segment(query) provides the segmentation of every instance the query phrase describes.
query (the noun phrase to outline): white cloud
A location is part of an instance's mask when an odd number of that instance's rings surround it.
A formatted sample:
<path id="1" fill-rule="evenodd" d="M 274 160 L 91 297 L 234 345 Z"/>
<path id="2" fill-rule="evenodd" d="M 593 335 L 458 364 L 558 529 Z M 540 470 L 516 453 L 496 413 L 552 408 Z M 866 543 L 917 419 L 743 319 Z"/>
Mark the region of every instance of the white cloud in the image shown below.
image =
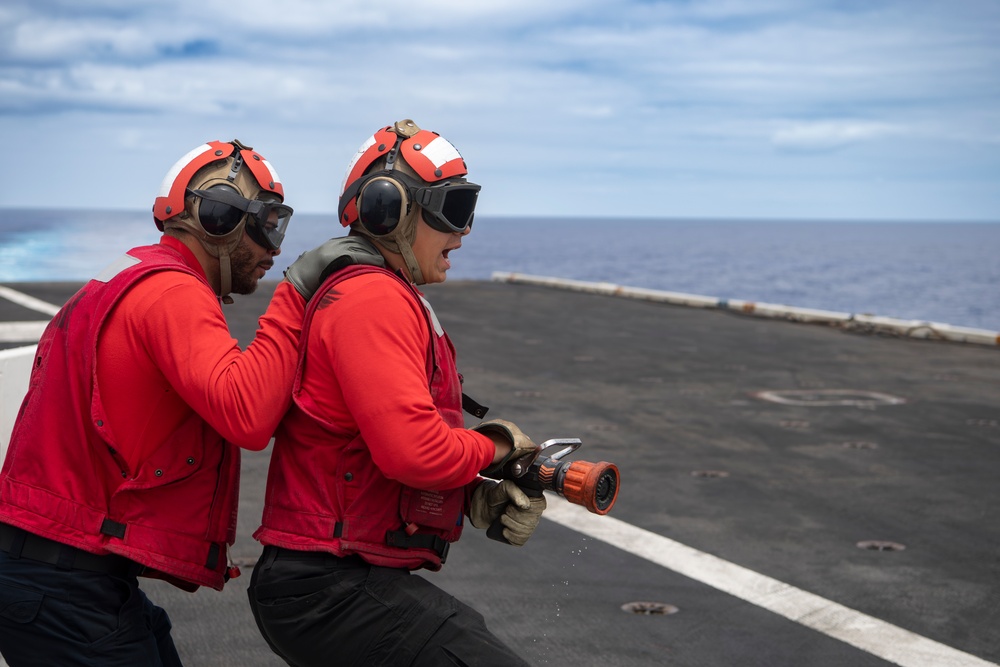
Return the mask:
<path id="1" fill-rule="evenodd" d="M 135 27 L 127 24 L 112 24 L 90 21 L 56 21 L 35 19 L 16 25 L 13 36 L 8 45 L 10 56 L 18 60 L 39 61 L 51 61 L 57 59 L 71 59 L 82 55 L 93 56 L 113 55 L 118 58 L 127 57 L 147 58 L 156 54 L 156 41 Z"/>
<path id="2" fill-rule="evenodd" d="M 783 149 L 811 151 L 820 151 L 840 148 L 848 145 L 877 139 L 902 132 L 903 128 L 887 123 L 847 120 L 827 120 L 819 121 L 785 123 L 773 132 L 770 139 L 774 145 Z"/>

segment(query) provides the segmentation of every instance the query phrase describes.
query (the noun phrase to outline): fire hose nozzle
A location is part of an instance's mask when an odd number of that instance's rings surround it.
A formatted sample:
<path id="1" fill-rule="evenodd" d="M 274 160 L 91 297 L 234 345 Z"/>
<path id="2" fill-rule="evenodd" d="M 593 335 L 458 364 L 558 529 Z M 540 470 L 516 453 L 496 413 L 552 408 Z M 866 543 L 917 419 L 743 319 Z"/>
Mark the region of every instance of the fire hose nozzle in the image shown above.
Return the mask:
<path id="1" fill-rule="evenodd" d="M 616 500 L 619 488 L 619 470 L 614 464 L 606 462 L 593 463 L 582 461 L 573 461 L 566 469 L 560 494 L 573 503 L 581 505 L 594 514 L 605 515 L 610 511 Z"/>
<path id="2" fill-rule="evenodd" d="M 512 479 L 528 496 L 541 496 L 544 491 L 551 491 L 563 497 L 570 502 L 584 507 L 593 514 L 606 515 L 616 502 L 620 485 L 620 474 L 617 466 L 609 462 L 563 461 L 563 457 L 579 448 L 583 444 L 578 438 L 568 439 L 552 439 L 542 444 L 539 454 L 526 472 Z M 502 535 L 502 526 L 498 519 L 487 531 L 489 538 L 506 541 Z M 546 454 L 554 448 L 561 448 L 550 455 Z"/>

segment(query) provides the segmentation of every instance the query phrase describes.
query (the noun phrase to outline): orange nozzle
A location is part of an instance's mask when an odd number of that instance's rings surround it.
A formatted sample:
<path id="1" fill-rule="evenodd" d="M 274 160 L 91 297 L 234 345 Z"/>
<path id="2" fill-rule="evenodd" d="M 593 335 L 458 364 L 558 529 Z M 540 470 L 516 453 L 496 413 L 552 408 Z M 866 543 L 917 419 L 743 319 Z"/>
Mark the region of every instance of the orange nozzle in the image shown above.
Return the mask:
<path id="1" fill-rule="evenodd" d="M 588 511 L 600 515 L 607 514 L 616 501 L 619 487 L 619 472 L 616 465 L 605 462 L 592 463 L 581 461 L 574 461 L 567 467 L 562 486 L 561 493 L 568 501 L 585 507 Z"/>

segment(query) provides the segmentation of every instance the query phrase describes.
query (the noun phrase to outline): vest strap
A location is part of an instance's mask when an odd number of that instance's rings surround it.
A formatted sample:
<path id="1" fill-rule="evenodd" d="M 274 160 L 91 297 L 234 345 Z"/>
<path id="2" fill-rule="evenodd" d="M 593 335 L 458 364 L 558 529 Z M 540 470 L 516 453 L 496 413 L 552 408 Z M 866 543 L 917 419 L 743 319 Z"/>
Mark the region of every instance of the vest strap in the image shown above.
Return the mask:
<path id="1" fill-rule="evenodd" d="M 484 418 L 489 410 L 489 408 L 480 404 L 463 392 L 462 395 L 462 408 L 467 412 L 473 416 L 480 419 Z"/>
<path id="2" fill-rule="evenodd" d="M 418 534 L 410 535 L 404 530 L 398 530 L 396 531 L 387 531 L 386 536 L 386 545 L 405 549 L 420 548 L 436 552 L 444 564 L 451 544 L 439 536 L 426 534 Z"/>
<path id="3" fill-rule="evenodd" d="M 211 543 L 209 549 L 205 567 L 213 571 L 218 566 L 220 553 L 221 551 L 219 544 L 215 543 Z"/>
<path id="4" fill-rule="evenodd" d="M 126 531 L 126 524 L 114 521 L 109 518 L 105 518 L 102 523 L 100 531 L 102 534 L 115 537 L 119 539 L 124 539 Z"/>
<path id="5" fill-rule="evenodd" d="M 5 551 L 13 559 L 19 559 L 23 551 L 28 533 L 22 530 L 6 524 L 0 524 L 0 551 Z"/>
<path id="6" fill-rule="evenodd" d="M 118 555 L 98 555 L 31 533 L 7 524 L 0 523 L 0 551 L 6 551 L 11 558 L 21 558 L 49 564 L 64 570 L 81 570 L 111 574 L 124 578 L 138 576 L 144 569 L 143 565 Z"/>

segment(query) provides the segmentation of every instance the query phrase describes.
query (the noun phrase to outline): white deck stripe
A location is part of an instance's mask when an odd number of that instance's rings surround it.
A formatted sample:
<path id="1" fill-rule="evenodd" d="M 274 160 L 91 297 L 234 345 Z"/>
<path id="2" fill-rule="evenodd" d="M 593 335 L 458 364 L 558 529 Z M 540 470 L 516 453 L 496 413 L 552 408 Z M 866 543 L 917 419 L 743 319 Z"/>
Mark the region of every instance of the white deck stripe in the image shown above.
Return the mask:
<path id="1" fill-rule="evenodd" d="M 31 343 L 38 342 L 49 321 L 23 321 L 21 322 L 0 322 L 0 342 L 18 342 Z"/>
<path id="2" fill-rule="evenodd" d="M 30 321 L 28 322 L 12 322 L 0 323 L 0 342 L 37 342 L 48 321 Z M 60 307 L 48 303 L 4 286 L 0 285 L 0 298 L 4 298 L 30 309 L 51 316 L 57 314 Z M 0 655 L 0 667 L 8 667 L 8 663 Z M 9 433 L 2 437 L 4 444 Z"/>
<path id="3" fill-rule="evenodd" d="M 609 516 L 598 516 L 549 493 L 549 503 L 543 517 L 734 596 L 903 667 L 999 667 L 995 664 L 928 639 L 875 618 L 646 530 L 631 525 Z"/>
<path id="4" fill-rule="evenodd" d="M 52 316 L 58 313 L 60 306 L 56 306 L 17 291 L 5 286 L 0 285 L 0 297 L 5 298 L 24 307 Z"/>

